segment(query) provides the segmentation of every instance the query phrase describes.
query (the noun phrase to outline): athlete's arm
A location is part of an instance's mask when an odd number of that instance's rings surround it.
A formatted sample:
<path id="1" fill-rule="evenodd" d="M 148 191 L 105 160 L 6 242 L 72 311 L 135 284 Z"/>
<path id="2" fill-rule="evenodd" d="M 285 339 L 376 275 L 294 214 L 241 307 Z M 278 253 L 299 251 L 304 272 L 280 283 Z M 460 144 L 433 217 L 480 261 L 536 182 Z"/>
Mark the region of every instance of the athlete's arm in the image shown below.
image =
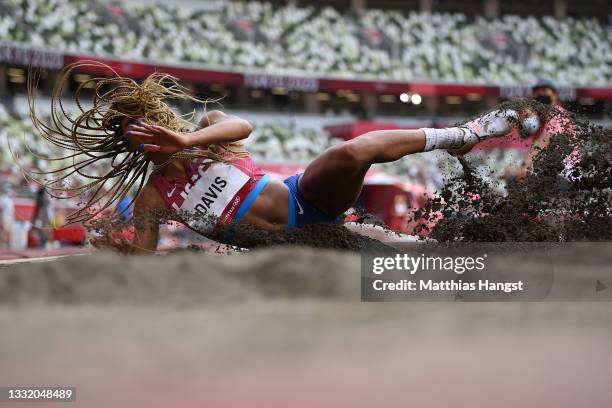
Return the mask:
<path id="1" fill-rule="evenodd" d="M 157 247 L 159 235 L 159 222 L 152 213 L 156 209 L 163 208 L 164 204 L 156 190 L 150 185 L 144 187 L 135 202 L 134 212 L 133 216 L 135 231 L 131 249 L 132 253 L 141 254 L 146 254 L 155 253 Z"/>
<path id="2" fill-rule="evenodd" d="M 200 125 L 205 125 L 192 132 L 186 133 L 178 133 L 160 126 L 150 125 L 143 122 L 139 122 L 135 125 L 131 125 L 130 129 L 127 133 L 127 138 L 134 137 L 142 142 L 141 150 L 146 151 L 166 153 L 174 153 L 191 147 L 204 146 L 215 144 L 235 142 L 247 138 L 252 131 L 252 127 L 249 122 L 239 117 L 225 114 L 219 111 L 212 111 L 200 121 Z"/>
<path id="3" fill-rule="evenodd" d="M 249 122 L 236 116 L 224 114 L 222 111 L 214 111 L 210 113 L 211 117 L 207 120 L 209 125 L 196 131 L 184 134 L 186 141 L 185 147 L 190 147 L 203 146 L 213 144 L 234 142 L 247 138 L 252 131 L 252 127 Z"/>
<path id="4" fill-rule="evenodd" d="M 198 125 L 199 128 L 204 128 L 214 124 L 230 116 L 219 110 L 214 110 L 209 112 L 207 110 L 204 115 L 199 122 Z"/>

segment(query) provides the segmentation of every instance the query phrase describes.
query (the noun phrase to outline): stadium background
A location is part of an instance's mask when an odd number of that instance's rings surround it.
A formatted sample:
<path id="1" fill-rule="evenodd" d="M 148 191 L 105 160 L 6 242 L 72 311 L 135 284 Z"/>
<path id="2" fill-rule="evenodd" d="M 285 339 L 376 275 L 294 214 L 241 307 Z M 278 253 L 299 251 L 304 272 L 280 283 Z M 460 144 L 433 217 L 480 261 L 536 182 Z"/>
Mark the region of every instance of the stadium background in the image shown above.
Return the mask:
<path id="1" fill-rule="evenodd" d="M 124 2 L 61 0 L 4 0 L 0 2 L 0 170 L 4 187 L 16 206 L 12 249 L 24 249 L 35 205 L 35 189 L 23 177 L 8 148 L 9 142 L 24 169 L 52 170 L 47 163 L 35 157 L 58 154 L 32 131 L 25 88 L 28 65 L 42 69 L 37 108 L 42 115 L 49 112 L 51 91 L 61 69 L 71 62 L 93 59 L 107 63 L 123 75 L 139 79 L 157 70 L 176 75 L 196 96 L 221 100 L 208 108 L 219 108 L 243 116 L 256 127 L 248 143 L 256 161 L 276 178 L 295 173 L 326 146 L 373 129 L 450 125 L 511 98 L 530 95 L 532 85 L 540 78 L 553 79 L 566 106 L 609 128 L 612 96 L 612 15 L 608 2 L 564 0 L 529 2 L 492 0 L 350 1 L 224 2 L 220 1 Z M 368 174 L 360 205 L 396 230 L 411 231 L 409 208 L 442 186 L 443 178 L 457 169 L 445 153 L 412 156 L 392 164 L 377 166 Z M 486 176 L 502 182 L 511 168 L 524 157 L 525 148 L 502 143 L 472 154 L 471 160 L 494 171 Z M 82 226 L 54 230 L 48 245 L 83 241 Z M 53 204 L 53 223 L 61 225 L 64 214 L 79 203 L 66 200 Z M 84 70 L 71 76 L 71 90 L 101 72 Z M 176 245 L 176 229 L 165 230 L 166 245 Z M 194 106 L 178 106 L 186 113 Z M 30 234 L 30 245 L 38 240 Z"/>

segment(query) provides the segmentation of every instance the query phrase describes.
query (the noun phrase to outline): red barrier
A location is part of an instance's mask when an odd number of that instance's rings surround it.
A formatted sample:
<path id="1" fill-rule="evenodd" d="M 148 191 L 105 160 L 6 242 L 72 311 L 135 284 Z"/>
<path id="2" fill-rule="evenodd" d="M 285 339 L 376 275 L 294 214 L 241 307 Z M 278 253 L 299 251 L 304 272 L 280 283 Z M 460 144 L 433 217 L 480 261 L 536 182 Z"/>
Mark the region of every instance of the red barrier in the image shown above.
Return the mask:
<path id="1" fill-rule="evenodd" d="M 73 225 L 63 226 L 52 230 L 51 237 L 52 240 L 56 240 L 65 243 L 75 245 L 80 245 L 85 241 L 86 235 L 86 229 L 80 224 L 71 224 Z M 18 221 L 31 221 L 34 215 L 35 209 L 35 204 L 33 200 L 23 199 L 15 199 L 15 219 Z"/>

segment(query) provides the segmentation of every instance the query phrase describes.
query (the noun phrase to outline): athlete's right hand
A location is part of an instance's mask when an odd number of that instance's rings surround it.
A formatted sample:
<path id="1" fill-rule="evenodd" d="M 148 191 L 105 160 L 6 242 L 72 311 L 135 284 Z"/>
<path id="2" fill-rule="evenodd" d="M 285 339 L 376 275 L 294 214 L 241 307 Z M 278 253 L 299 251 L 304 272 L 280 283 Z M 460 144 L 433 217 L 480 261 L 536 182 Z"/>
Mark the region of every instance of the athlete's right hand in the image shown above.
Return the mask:
<path id="1" fill-rule="evenodd" d="M 138 146 L 138 150 L 144 152 L 157 152 L 171 154 L 184 150 L 187 146 L 187 140 L 184 135 L 163 127 L 155 125 L 150 125 L 142 121 L 139 121 L 134 124 L 129 125 L 126 136 L 131 143 Z"/>

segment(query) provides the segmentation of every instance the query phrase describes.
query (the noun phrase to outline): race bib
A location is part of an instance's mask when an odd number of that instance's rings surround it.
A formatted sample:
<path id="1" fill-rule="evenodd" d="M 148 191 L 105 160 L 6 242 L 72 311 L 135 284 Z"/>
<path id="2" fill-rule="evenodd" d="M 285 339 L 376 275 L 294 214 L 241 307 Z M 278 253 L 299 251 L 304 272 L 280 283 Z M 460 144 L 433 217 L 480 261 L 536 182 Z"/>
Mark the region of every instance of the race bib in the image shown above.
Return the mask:
<path id="1" fill-rule="evenodd" d="M 173 206 L 176 210 L 191 213 L 199 217 L 192 227 L 199 229 L 208 229 L 212 226 L 210 216 L 221 218 L 225 209 L 246 183 L 250 180 L 249 176 L 234 166 L 224 163 L 217 162 L 209 165 L 202 165 L 198 167 L 198 172 L 192 176 L 191 181 L 185 185 L 185 189 L 179 193 L 183 203 L 174 203 Z"/>

